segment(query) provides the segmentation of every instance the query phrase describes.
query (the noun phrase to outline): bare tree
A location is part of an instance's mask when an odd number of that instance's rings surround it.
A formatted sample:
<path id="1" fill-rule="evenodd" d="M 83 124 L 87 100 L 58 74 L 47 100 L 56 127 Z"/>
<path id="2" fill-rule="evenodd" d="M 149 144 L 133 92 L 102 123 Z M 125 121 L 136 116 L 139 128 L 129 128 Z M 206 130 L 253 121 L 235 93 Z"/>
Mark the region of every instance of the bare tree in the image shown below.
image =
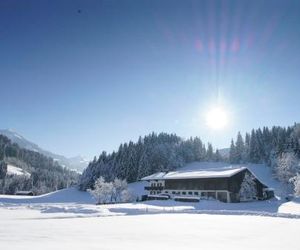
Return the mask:
<path id="1" fill-rule="evenodd" d="M 95 182 L 93 190 L 89 189 L 88 192 L 96 199 L 96 203 L 99 204 L 108 203 L 106 202 L 111 202 L 112 198 L 113 190 L 113 184 L 109 182 L 105 182 L 105 181 L 103 177 L 99 177 Z"/>

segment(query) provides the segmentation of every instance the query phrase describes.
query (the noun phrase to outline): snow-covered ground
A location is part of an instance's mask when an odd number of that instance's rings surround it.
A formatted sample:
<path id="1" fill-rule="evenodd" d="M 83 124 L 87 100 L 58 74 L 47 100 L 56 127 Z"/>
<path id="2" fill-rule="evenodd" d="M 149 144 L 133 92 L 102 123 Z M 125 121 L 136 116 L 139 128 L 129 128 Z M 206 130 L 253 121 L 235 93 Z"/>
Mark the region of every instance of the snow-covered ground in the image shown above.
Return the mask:
<path id="1" fill-rule="evenodd" d="M 199 202 L 177 202 L 172 200 L 164 201 L 150 201 L 133 203 L 111 204 L 95 206 L 95 201 L 88 192 L 79 191 L 75 188 L 69 188 L 43 195 L 37 196 L 26 196 L 0 195 L 0 208 L 11 209 L 29 209 L 39 211 L 43 214 L 55 213 L 56 216 L 71 217 L 109 216 L 117 214 L 120 215 L 132 215 L 158 213 L 193 213 L 241 215 L 254 215 L 276 217 L 300 218 L 300 204 L 299 200 L 289 202 L 285 202 L 275 199 L 263 201 L 236 203 L 227 203 L 211 200 L 202 200 Z M 135 183 L 134 185 L 140 190 L 144 183 Z"/>
<path id="2" fill-rule="evenodd" d="M 0 238 L 1 248 L 14 250 L 25 249 L 115 249 L 173 249 L 257 249 L 300 249 L 300 245 L 295 239 L 300 227 L 300 200 L 296 199 L 290 202 L 286 202 L 282 199 L 242 203 L 224 203 L 217 201 L 202 200 L 197 203 L 176 202 L 172 200 L 164 201 L 151 201 L 134 203 L 114 204 L 96 206 L 94 200 L 89 193 L 79 191 L 75 188 L 69 188 L 39 196 L 14 196 L 0 195 Z M 271 178 L 272 174 L 267 167 L 260 165 L 248 165 L 255 175 L 268 185 L 280 193 L 281 187 L 277 181 Z M 145 193 L 144 187 L 147 182 L 137 182 L 128 185 L 137 196 Z M 203 167 L 207 168 L 211 166 L 216 167 L 216 163 L 207 163 L 199 164 L 194 163 L 185 167 L 194 170 Z"/>
<path id="3" fill-rule="evenodd" d="M 0 195 L 0 206 L 2 202 L 3 203 L 23 204 L 34 203 L 65 203 L 88 204 L 94 204 L 95 202 L 91 195 L 87 192 L 80 191 L 75 188 L 70 188 L 68 189 L 64 189 L 38 196 L 26 196 L 4 195 Z M 147 185 L 147 182 L 142 181 L 128 184 L 129 189 L 132 191 L 135 196 L 139 197 L 145 193 L 144 187 Z"/>
<path id="4" fill-rule="evenodd" d="M 42 212 L 28 208 L 0 208 L 0 219 L 1 223 L 0 234 L 1 249 L 24 250 L 30 249 L 34 250 L 47 249 L 67 250 L 114 249 L 130 250 L 135 249 L 170 249 L 174 250 L 181 249 L 222 249 L 239 250 L 262 249 L 266 250 L 287 249 L 295 250 L 299 248 L 299 243 L 295 238 L 299 231 L 300 225 L 300 220 L 283 218 L 226 215 L 190 214 L 161 214 L 126 216 L 121 215 L 93 217 L 70 218 L 57 216 L 55 212 L 49 213 L 45 216 Z"/>
<path id="5" fill-rule="evenodd" d="M 281 213 L 285 213 L 296 214 L 300 216 L 300 196 L 299 198 L 295 198 L 294 200 L 284 203 L 279 207 L 278 212 Z"/>
<path id="6" fill-rule="evenodd" d="M 124 250 L 137 248 L 146 249 L 200 249 L 250 249 L 299 249 L 299 244 L 293 237 L 298 234 L 300 226 L 300 216 L 295 215 L 300 212 L 300 204 L 296 202 L 283 204 L 277 200 L 245 203 L 229 204 L 213 201 L 201 201 L 197 203 L 186 203 L 171 201 L 149 201 L 140 203 L 116 204 L 96 206 L 89 193 L 79 191 L 75 188 L 70 188 L 44 195 L 33 197 L 0 195 L 0 235 L 1 249 L 25 250 L 30 249 L 73 249 L 120 249 Z M 133 184 L 140 190 L 143 183 Z"/>

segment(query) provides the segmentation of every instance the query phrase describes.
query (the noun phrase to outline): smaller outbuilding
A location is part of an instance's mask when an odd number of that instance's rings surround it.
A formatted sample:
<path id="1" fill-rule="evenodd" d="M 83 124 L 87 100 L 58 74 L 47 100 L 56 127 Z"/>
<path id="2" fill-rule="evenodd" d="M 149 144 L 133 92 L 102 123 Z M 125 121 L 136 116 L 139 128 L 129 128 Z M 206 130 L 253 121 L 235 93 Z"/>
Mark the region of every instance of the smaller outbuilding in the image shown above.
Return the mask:
<path id="1" fill-rule="evenodd" d="M 216 199 L 225 202 L 235 202 L 259 200 L 264 200 L 274 197 L 274 190 L 263 183 L 246 167 L 237 167 L 239 168 L 230 167 L 226 168 L 221 168 L 192 171 L 185 171 L 161 172 L 142 178 L 143 181 L 148 181 L 150 185 L 145 187 L 150 197 L 154 195 L 168 195 L 171 199 L 182 200 L 209 199 Z"/>
<path id="2" fill-rule="evenodd" d="M 34 195 L 33 191 L 18 191 L 14 194 L 16 195 L 25 196 L 34 196 Z"/>

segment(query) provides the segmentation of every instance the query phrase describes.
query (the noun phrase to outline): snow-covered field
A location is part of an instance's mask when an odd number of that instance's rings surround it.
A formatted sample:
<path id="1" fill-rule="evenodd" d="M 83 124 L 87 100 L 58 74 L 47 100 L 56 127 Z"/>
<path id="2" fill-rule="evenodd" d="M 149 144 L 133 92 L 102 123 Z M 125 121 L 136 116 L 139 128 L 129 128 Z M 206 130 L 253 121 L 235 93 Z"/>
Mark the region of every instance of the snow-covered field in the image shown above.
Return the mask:
<path id="1" fill-rule="evenodd" d="M 295 238 L 299 231 L 300 225 L 300 220 L 295 219 L 254 216 L 191 214 L 159 214 L 127 216 L 109 216 L 74 218 L 66 218 L 56 217 L 56 212 L 44 217 L 42 212 L 28 208 L 0 208 L 0 219 L 1 223 L 0 234 L 1 249 L 23 250 L 32 249 L 61 249 L 65 250 L 90 249 L 120 249 L 124 250 L 141 249 L 231 249 L 250 249 L 273 249 L 299 249 L 299 243 Z"/>
<path id="2" fill-rule="evenodd" d="M 241 215 L 260 215 L 275 217 L 289 217 L 291 218 L 300 217 L 300 203 L 298 199 L 287 203 L 275 199 L 264 201 L 237 203 L 226 203 L 215 201 L 202 200 L 199 202 L 176 202 L 172 200 L 164 201 L 150 201 L 134 203 L 112 204 L 107 205 L 95 206 L 95 201 L 88 192 L 79 191 L 75 188 L 69 188 L 43 195 L 37 196 L 26 196 L 0 195 L 0 208 L 11 209 L 29 209 L 38 211 L 45 216 L 48 214 L 56 214 L 56 217 L 86 217 L 95 216 L 128 215 L 132 215 L 158 213 L 195 213 Z M 142 187 L 145 183 L 134 183 L 133 186 L 142 192 Z"/>
<path id="3" fill-rule="evenodd" d="M 300 226 L 300 203 L 296 200 L 290 203 L 283 204 L 276 200 L 259 202 L 228 204 L 215 201 L 200 201 L 200 203 L 185 203 L 170 201 L 151 201 L 140 203 L 121 204 L 96 206 L 88 193 L 79 191 L 74 188 L 71 188 L 36 197 L 8 196 L 0 195 L 0 238 L 1 248 L 14 250 L 25 249 L 112 249 L 151 249 L 155 248 L 178 249 L 255 249 L 299 249 L 299 244 L 293 237 L 298 234 Z M 144 184 L 134 183 L 139 186 Z"/>
<path id="4" fill-rule="evenodd" d="M 198 203 L 187 203 L 171 201 L 151 201 L 135 203 L 114 204 L 97 206 L 89 193 L 79 191 L 75 188 L 70 188 L 43 195 L 33 197 L 0 195 L 0 248 L 13 250 L 26 249 L 88 249 L 164 249 L 273 249 L 300 249 L 300 244 L 295 238 L 299 231 L 300 225 L 300 199 L 287 202 L 281 199 L 243 203 L 224 203 L 216 201 L 202 200 Z M 251 165 L 252 170 L 260 179 L 280 193 L 280 185 L 271 176 L 270 170 L 260 165 Z M 145 181 L 129 184 L 136 195 L 144 194 Z M 186 167 L 190 169 L 196 169 L 204 165 L 192 164 Z"/>

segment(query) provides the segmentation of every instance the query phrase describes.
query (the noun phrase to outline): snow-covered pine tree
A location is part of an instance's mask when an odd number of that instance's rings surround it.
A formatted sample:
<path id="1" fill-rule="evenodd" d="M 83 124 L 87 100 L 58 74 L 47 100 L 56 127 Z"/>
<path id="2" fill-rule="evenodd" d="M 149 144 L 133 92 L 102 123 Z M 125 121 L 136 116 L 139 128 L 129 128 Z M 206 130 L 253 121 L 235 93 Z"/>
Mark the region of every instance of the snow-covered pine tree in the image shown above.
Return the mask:
<path id="1" fill-rule="evenodd" d="M 260 151 L 258 139 L 256 134 L 254 130 L 253 129 L 251 133 L 250 144 L 250 151 L 249 149 L 250 162 L 257 163 L 259 163 L 261 159 L 260 158 Z"/>
<path id="2" fill-rule="evenodd" d="M 298 158 L 300 158 L 300 124 L 295 124 L 292 132 L 290 137 L 291 145 L 291 149 L 294 151 Z"/>
<path id="3" fill-rule="evenodd" d="M 180 148 L 180 152 L 179 152 L 183 158 L 185 162 L 191 162 L 195 160 L 194 154 L 193 143 L 190 138 L 189 140 L 183 141 L 181 142 L 179 146 Z"/>
<path id="4" fill-rule="evenodd" d="M 243 157 L 243 161 L 245 162 L 249 162 L 250 158 L 249 154 L 250 150 L 250 134 L 248 133 L 246 133 L 245 138 L 245 148 Z"/>
<path id="5" fill-rule="evenodd" d="M 236 150 L 235 144 L 232 138 L 231 142 L 229 154 L 229 159 L 230 163 L 237 163 Z"/>
<path id="6" fill-rule="evenodd" d="M 208 143 L 206 155 L 206 159 L 209 161 L 212 161 L 214 157 L 213 148 L 211 143 Z"/>
<path id="7" fill-rule="evenodd" d="M 6 177 L 7 171 L 7 164 L 2 160 L 0 160 L 0 179 L 4 179 L 5 175 Z"/>
<path id="8" fill-rule="evenodd" d="M 239 193 L 240 201 L 244 201 L 253 200 L 257 195 L 257 189 L 255 181 L 255 179 L 252 175 L 247 172 L 246 171 Z"/>
<path id="9" fill-rule="evenodd" d="M 300 162 L 295 153 L 291 152 L 287 152 L 283 153 L 278 157 L 275 172 L 276 170 L 277 177 L 281 182 L 285 183 L 289 183 L 290 179 L 294 177 L 298 173 L 300 173 Z"/>
<path id="10" fill-rule="evenodd" d="M 193 142 L 193 150 L 194 160 L 196 161 L 200 161 L 204 159 L 205 157 L 202 152 L 203 150 L 203 144 L 200 138 L 199 137 L 195 137 L 192 142 Z"/>
<path id="11" fill-rule="evenodd" d="M 261 163 L 265 163 L 266 161 L 267 154 L 266 153 L 266 149 L 267 141 L 264 141 L 265 138 L 264 137 L 261 129 L 260 128 L 256 130 L 256 136 L 258 151 L 257 149 L 259 161 L 257 162 Z"/>
<path id="12" fill-rule="evenodd" d="M 236 160 L 235 158 L 236 163 L 242 163 L 243 161 L 243 157 L 245 149 L 244 141 L 242 136 L 240 132 L 238 132 L 237 139 L 235 144 L 235 148 Z"/>
<path id="13" fill-rule="evenodd" d="M 215 161 L 219 162 L 223 160 L 223 159 L 218 149 L 216 149 L 215 156 Z"/>
<path id="14" fill-rule="evenodd" d="M 148 153 L 147 151 L 144 151 L 139 161 L 138 175 L 138 179 L 142 179 L 141 178 L 150 174 L 151 174 L 151 169 Z"/>
<path id="15" fill-rule="evenodd" d="M 128 182 L 133 182 L 137 180 L 138 170 L 138 160 L 137 155 L 136 148 L 133 142 L 131 140 L 128 147 L 128 158 L 127 163 L 128 165 L 126 169 L 127 170 L 126 177 L 128 178 L 126 178 Z"/>

